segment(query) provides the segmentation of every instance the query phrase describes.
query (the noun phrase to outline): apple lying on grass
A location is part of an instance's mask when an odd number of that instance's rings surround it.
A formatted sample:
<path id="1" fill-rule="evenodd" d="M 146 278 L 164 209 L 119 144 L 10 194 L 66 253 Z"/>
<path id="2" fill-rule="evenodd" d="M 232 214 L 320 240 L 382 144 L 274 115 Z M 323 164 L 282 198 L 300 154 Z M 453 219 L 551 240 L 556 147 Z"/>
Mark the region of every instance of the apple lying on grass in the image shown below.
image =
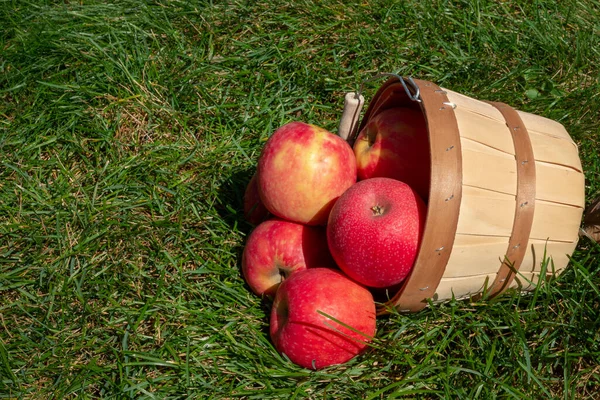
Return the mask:
<path id="1" fill-rule="evenodd" d="M 426 217 L 426 206 L 417 193 L 405 183 L 391 178 L 371 178 L 356 183 L 339 198 L 331 211 L 327 228 L 327 237 L 330 251 L 337 264 L 349 277 L 366 286 L 377 288 L 391 287 L 403 281 L 412 269 L 419 247 Z"/>
<path id="2" fill-rule="evenodd" d="M 263 204 L 273 215 L 292 221 L 310 225 L 325 225 L 331 208 L 337 198 L 357 180 L 356 159 L 350 145 L 340 137 L 319 127 L 301 122 L 291 122 L 277 129 L 265 144 L 258 161 L 257 176 L 258 190 Z"/>
<path id="3" fill-rule="evenodd" d="M 421 110 L 405 107 L 397 107 L 385 110 L 373 117 L 360 132 L 354 144 L 353 148 L 357 162 L 358 179 L 362 180 L 377 177 L 386 177 L 399 180 L 411 186 L 424 200 L 428 199 L 430 179 L 430 153 L 426 120 Z"/>
<path id="4" fill-rule="evenodd" d="M 345 363 L 365 350 L 376 333 L 376 311 L 374 299 L 369 291 L 340 272 L 332 269 L 316 268 L 298 272 L 282 283 L 276 294 L 271 314 L 270 325 L 270 335 L 277 350 L 285 355 L 296 364 L 309 369 L 320 369 L 331 365 Z"/>
<path id="5" fill-rule="evenodd" d="M 324 227 L 313 227 L 276 218 L 272 218 L 261 223 L 250 233 L 242 254 L 242 273 L 247 283 L 253 292 L 260 296 L 274 296 L 280 283 L 291 275 L 301 270 L 319 267 L 336 268 L 327 245 L 326 232 Z"/>
<path id="6" fill-rule="evenodd" d="M 270 214 L 262 202 L 259 196 L 256 175 L 254 174 L 247 185 L 245 190 L 243 202 L 244 210 L 244 215 L 247 221 L 255 226 L 269 218 Z"/>

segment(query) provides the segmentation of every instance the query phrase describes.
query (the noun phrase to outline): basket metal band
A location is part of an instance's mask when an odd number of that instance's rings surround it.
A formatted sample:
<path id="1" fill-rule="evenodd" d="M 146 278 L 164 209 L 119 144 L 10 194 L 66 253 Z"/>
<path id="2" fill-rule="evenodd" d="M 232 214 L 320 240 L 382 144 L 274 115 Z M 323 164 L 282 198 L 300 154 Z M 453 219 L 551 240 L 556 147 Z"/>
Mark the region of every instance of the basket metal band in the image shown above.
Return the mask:
<path id="1" fill-rule="evenodd" d="M 486 291 L 485 296 L 490 297 L 496 296 L 504 291 L 509 287 L 520 267 L 526 253 L 532 227 L 535 207 L 536 185 L 536 176 L 535 161 L 531 141 L 526 127 L 516 110 L 502 102 L 487 102 L 499 110 L 504 118 L 513 138 L 517 171 L 517 186 L 515 212 L 512 232 L 506 254 L 495 279 Z"/>

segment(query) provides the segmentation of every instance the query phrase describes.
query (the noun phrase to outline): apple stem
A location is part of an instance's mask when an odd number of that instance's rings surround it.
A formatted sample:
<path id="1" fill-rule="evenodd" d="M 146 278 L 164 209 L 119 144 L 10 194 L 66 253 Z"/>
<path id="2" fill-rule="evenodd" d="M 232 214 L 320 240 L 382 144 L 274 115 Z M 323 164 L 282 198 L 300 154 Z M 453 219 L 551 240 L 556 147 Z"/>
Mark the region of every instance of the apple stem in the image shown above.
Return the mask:
<path id="1" fill-rule="evenodd" d="M 368 146 L 371 147 L 376 143 L 377 135 L 377 130 L 373 127 L 368 125 L 367 127 L 367 131 L 365 137 L 365 138 L 368 142 Z"/>
<path id="2" fill-rule="evenodd" d="M 373 213 L 373 215 L 377 216 L 385 214 L 384 213 L 384 208 L 378 205 L 374 206 L 371 209 Z"/>
<path id="3" fill-rule="evenodd" d="M 280 282 L 283 282 L 289 275 L 288 271 L 280 268 L 279 271 L 279 273 L 281 280 Z"/>

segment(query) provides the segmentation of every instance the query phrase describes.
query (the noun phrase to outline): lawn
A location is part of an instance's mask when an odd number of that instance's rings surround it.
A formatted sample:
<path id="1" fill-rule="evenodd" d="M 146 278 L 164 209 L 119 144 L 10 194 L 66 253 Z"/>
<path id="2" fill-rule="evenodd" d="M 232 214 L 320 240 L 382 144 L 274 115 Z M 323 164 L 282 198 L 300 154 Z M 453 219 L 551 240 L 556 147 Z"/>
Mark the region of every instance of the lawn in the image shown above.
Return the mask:
<path id="1" fill-rule="evenodd" d="M 2 1 L 0 12 L 0 398 L 48 399 L 99 398 L 215 399 L 238 398 L 382 399 L 397 398 L 456 399 L 597 399 L 600 394 L 600 246 L 583 237 L 566 272 L 528 296 L 511 293 L 491 301 L 450 301 L 413 314 L 394 313 L 378 320 L 377 339 L 370 350 L 346 364 L 317 371 L 298 368 L 275 351 L 268 336 L 269 303 L 249 293 L 240 272 L 241 251 L 252 228 L 243 218 L 242 197 L 264 143 L 277 127 L 296 119 L 336 131 L 346 92 L 358 90 L 362 82 L 379 72 L 392 72 L 430 81 L 475 98 L 498 101 L 561 122 L 578 144 L 586 178 L 586 200 L 600 195 L 600 1 L 533 1 L 312 1 L 181 1 L 151 0 L 77 1 Z M 368 102 L 383 81 L 366 82 L 363 93 Z"/>

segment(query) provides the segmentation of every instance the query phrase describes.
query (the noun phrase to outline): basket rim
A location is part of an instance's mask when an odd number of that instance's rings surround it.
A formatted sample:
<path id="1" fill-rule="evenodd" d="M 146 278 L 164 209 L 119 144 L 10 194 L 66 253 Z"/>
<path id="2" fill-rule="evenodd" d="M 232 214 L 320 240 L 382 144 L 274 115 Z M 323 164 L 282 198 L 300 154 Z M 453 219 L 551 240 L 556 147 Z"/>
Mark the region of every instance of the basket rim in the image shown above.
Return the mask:
<path id="1" fill-rule="evenodd" d="M 357 131 L 361 131 L 368 121 L 384 109 L 401 106 L 419 107 L 426 120 L 429 139 L 431 171 L 427 212 L 419 249 L 411 272 L 393 297 L 377 311 L 379 315 L 389 313 L 389 308 L 393 307 L 402 312 L 415 312 L 427 307 L 427 299 L 434 298 L 436 290 L 444 274 L 447 263 L 451 253 L 457 228 L 462 194 L 462 159 L 460 138 L 457 120 L 446 92 L 434 83 L 422 80 L 414 80 L 420 91 L 420 102 L 413 101 L 397 78 L 391 78 L 381 86 L 370 103 Z"/>

